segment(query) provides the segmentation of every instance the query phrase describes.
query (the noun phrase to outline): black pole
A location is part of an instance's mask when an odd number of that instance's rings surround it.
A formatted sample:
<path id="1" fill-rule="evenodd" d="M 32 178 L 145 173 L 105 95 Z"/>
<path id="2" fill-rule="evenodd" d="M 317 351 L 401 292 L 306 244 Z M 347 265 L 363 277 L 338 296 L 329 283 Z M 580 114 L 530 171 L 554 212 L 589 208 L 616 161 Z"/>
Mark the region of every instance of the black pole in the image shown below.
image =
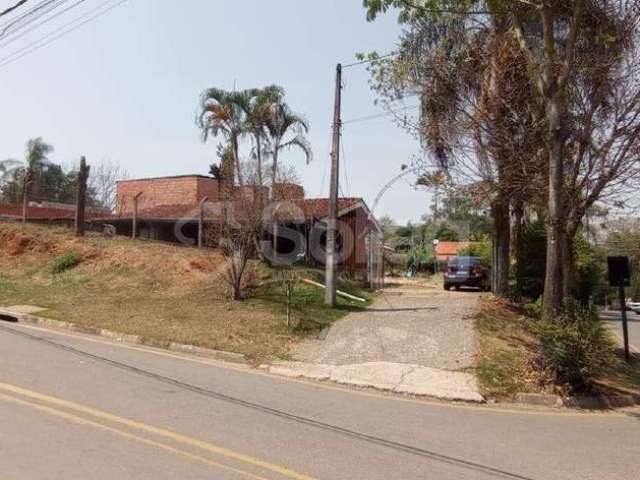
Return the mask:
<path id="1" fill-rule="evenodd" d="M 626 309 L 625 293 L 624 286 L 620 284 L 619 289 L 620 301 L 622 320 L 624 347 L 625 358 L 628 363 L 630 360 L 628 327 Z"/>

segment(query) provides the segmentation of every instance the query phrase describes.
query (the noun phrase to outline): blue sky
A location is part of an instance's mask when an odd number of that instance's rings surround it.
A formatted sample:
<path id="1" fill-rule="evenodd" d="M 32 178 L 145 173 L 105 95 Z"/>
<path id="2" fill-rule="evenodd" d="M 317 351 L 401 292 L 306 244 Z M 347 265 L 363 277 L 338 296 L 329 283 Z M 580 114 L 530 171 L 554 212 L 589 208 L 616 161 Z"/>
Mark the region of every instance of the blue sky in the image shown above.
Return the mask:
<path id="1" fill-rule="evenodd" d="M 123 165 L 133 177 L 194 173 L 206 174 L 210 163 L 215 161 L 216 140 L 203 145 L 193 121 L 200 91 L 211 86 L 230 89 L 279 84 L 286 89 L 289 105 L 310 120 L 314 161 L 306 167 L 301 155 L 288 154 L 284 161 L 296 164 L 309 198 L 328 195 L 328 171 L 335 63 L 352 63 L 356 52 L 376 50 L 382 53 L 392 51 L 401 30 L 394 15 L 383 16 L 374 23 L 367 23 L 361 0 L 130 0 L 50 45 L 8 65 L 0 66 L 0 158 L 22 158 L 26 139 L 40 135 L 55 146 L 54 161 L 69 164 L 85 154 L 90 161 L 112 161 Z M 381 188 L 419 151 L 418 142 L 385 118 L 345 125 L 343 136 L 343 167 L 340 184 L 345 195 L 364 197 L 371 206 Z M 376 209 L 376 215 L 390 214 L 400 223 L 418 219 L 426 212 L 430 197 L 423 191 L 415 191 L 407 180 L 401 180 L 385 193 Z M 343 121 L 381 113 L 368 86 L 368 74 L 362 66 L 346 69 L 343 97 Z M 0 65 L 3 58 L 85 12 L 102 4 L 106 0 L 86 0 L 82 5 L 9 45 L 0 44 Z M 1 9 L 15 0 L 0 0 Z"/>

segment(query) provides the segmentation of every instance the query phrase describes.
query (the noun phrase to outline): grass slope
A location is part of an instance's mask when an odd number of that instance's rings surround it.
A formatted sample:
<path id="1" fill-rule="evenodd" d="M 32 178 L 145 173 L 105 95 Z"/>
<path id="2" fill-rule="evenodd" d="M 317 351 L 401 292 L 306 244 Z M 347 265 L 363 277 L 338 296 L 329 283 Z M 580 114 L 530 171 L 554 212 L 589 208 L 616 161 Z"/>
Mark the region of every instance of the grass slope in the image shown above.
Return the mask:
<path id="1" fill-rule="evenodd" d="M 298 332 L 291 332 L 283 325 L 284 302 L 274 283 L 257 289 L 254 298 L 241 302 L 230 302 L 225 295 L 225 285 L 221 278 L 222 259 L 216 251 L 203 251 L 178 246 L 119 238 L 106 238 L 92 233 L 82 239 L 73 238 L 68 230 L 41 226 L 0 223 L 0 306 L 30 304 L 47 308 L 42 316 L 146 337 L 162 343 L 177 342 L 242 353 L 255 361 L 274 356 L 287 356 L 291 346 L 306 331 L 313 330 L 342 316 L 353 307 L 342 302 L 337 310 L 329 310 L 322 305 L 322 291 L 302 287 L 296 296 L 296 312 L 303 328 Z M 77 264 L 61 270 L 55 267 L 70 256 L 79 256 Z M 271 274 L 263 267 L 259 267 L 260 276 L 265 279 Z"/>
<path id="2" fill-rule="evenodd" d="M 533 323 L 536 319 L 527 315 L 526 311 L 517 308 L 504 301 L 493 299 L 483 299 L 479 313 L 476 316 L 475 323 L 479 338 L 479 355 L 476 367 L 476 372 L 483 394 L 489 398 L 506 399 L 513 397 L 516 393 L 554 393 L 562 395 L 567 394 L 567 387 L 557 384 L 552 372 L 545 368 L 539 341 L 534 332 Z M 598 379 L 597 391 L 610 394 L 621 393 L 629 393 L 640 394 L 640 360 L 636 359 L 629 366 L 620 357 L 602 379 Z"/>

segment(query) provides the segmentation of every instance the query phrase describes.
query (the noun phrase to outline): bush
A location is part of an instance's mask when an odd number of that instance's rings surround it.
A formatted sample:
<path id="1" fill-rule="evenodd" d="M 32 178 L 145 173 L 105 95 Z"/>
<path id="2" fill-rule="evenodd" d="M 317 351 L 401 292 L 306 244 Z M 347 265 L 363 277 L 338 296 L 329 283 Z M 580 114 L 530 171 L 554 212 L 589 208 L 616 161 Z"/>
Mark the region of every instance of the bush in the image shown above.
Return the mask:
<path id="1" fill-rule="evenodd" d="M 76 266 L 80 263 L 81 257 L 79 253 L 75 251 L 68 251 L 61 255 L 55 257 L 51 265 L 51 272 L 54 274 L 59 274 Z"/>
<path id="2" fill-rule="evenodd" d="M 566 384 L 574 391 L 588 391 L 592 389 L 594 380 L 608 369 L 615 360 L 614 351 L 615 347 L 604 324 L 594 307 L 581 306 L 573 302 L 566 306 L 564 312 L 552 322 L 545 322 L 538 325 L 538 332 L 542 347 L 542 352 L 547 366 L 552 368 L 560 381 Z"/>

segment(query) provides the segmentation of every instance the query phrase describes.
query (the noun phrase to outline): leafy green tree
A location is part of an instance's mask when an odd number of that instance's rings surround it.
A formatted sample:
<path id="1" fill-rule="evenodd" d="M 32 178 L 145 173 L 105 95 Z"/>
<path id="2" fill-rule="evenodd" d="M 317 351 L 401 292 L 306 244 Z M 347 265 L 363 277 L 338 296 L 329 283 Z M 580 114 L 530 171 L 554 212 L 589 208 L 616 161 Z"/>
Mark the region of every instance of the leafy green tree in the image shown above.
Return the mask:
<path id="1" fill-rule="evenodd" d="M 48 155 L 53 151 L 53 147 L 45 142 L 39 137 L 31 139 L 27 142 L 24 162 L 19 166 L 20 162 L 10 159 L 3 162 L 4 167 L 3 172 L 10 178 L 2 185 L 2 192 L 3 200 L 10 203 L 19 203 L 21 200 L 26 201 L 27 197 L 33 193 L 40 194 L 42 180 L 51 164 L 48 159 Z M 8 170 L 6 165 L 13 165 L 12 169 Z"/>

